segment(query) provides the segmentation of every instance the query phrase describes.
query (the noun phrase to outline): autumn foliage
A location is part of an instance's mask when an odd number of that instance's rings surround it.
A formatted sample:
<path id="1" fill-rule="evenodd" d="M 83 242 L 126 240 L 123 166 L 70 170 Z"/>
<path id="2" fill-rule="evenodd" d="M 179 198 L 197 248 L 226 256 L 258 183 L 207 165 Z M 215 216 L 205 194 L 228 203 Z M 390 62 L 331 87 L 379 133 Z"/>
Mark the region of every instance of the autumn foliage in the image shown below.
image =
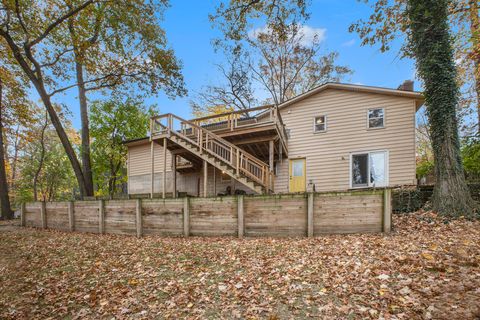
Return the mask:
<path id="1" fill-rule="evenodd" d="M 4 272 L 0 273 L 0 319 L 68 318 L 107 319 L 185 318 L 194 319 L 216 318 L 269 319 L 311 318 L 335 319 L 478 319 L 480 311 L 480 222 L 459 219 L 448 223 L 431 213 L 421 213 L 394 217 L 394 232 L 389 235 L 378 234 L 325 236 L 313 239 L 296 239 L 170 238 L 149 237 L 140 239 L 125 236 L 99 235 L 27 229 L 16 229 L 0 226 L 0 240 L 4 245 L 0 255 Z"/>

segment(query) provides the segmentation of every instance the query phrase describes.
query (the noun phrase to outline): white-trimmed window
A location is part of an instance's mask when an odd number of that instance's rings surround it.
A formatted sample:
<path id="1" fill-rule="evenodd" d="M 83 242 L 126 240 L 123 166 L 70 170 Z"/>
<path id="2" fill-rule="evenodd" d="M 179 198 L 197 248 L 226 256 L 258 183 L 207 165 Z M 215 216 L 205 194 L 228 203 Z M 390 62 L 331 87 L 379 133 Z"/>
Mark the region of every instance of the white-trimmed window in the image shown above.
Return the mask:
<path id="1" fill-rule="evenodd" d="M 383 187 L 388 185 L 388 151 L 376 151 L 374 152 L 356 153 L 351 155 L 351 188 L 374 187 Z"/>
<path id="2" fill-rule="evenodd" d="M 314 132 L 325 132 L 327 129 L 327 117 L 326 115 L 322 115 L 320 116 L 316 116 L 314 119 Z"/>
<path id="3" fill-rule="evenodd" d="M 367 126 L 369 129 L 380 128 L 384 128 L 385 126 L 385 112 L 384 108 L 373 108 L 368 110 L 367 119 Z"/>

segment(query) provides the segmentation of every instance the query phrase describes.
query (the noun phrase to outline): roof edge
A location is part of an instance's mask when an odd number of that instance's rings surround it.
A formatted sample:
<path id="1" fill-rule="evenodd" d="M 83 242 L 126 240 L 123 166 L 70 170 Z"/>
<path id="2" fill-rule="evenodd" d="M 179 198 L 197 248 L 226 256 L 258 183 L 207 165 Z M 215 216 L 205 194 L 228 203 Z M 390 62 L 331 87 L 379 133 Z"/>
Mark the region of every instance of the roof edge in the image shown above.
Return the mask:
<path id="1" fill-rule="evenodd" d="M 284 108 L 318 93 L 327 89 L 332 89 L 372 93 L 390 95 L 392 95 L 410 98 L 417 100 L 423 104 L 424 98 L 423 93 L 416 91 L 407 91 L 380 87 L 360 85 L 349 84 L 333 82 L 328 82 L 306 92 L 288 100 L 280 104 L 278 107 L 280 109 Z"/>
<path id="2" fill-rule="evenodd" d="M 150 138 L 148 136 L 146 137 L 139 138 L 127 140 L 122 141 L 122 144 L 126 145 L 127 147 L 130 146 L 140 145 L 144 143 L 145 142 L 149 142 Z"/>

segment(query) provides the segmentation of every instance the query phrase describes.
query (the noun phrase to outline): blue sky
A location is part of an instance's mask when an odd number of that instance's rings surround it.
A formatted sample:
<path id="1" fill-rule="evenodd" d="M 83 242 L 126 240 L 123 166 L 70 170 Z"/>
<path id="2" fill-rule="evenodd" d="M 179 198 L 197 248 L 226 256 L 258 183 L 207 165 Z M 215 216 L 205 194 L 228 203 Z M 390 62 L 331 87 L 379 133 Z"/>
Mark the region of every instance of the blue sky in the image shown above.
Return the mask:
<path id="1" fill-rule="evenodd" d="M 360 47 L 360 41 L 357 35 L 348 32 L 348 27 L 352 22 L 369 16 L 371 11 L 368 6 L 356 0 L 312 0 L 309 9 L 312 18 L 306 23 L 309 27 L 326 29 L 323 45 L 324 50 L 334 50 L 340 53 L 338 64 L 347 65 L 355 72 L 343 82 L 395 88 L 403 81 L 414 77 L 414 66 L 412 61 L 407 59 L 400 59 L 397 50 L 382 54 L 377 47 Z M 164 94 L 146 99 L 147 104 L 156 103 L 161 113 L 171 112 L 190 119 L 190 109 L 189 102 L 192 96 L 201 89 L 203 85 L 216 83 L 219 76 L 214 64 L 222 59 L 221 53 L 215 53 L 211 44 L 211 40 L 220 34 L 213 29 L 208 19 L 208 14 L 214 12 L 215 1 L 171 0 L 171 6 L 166 12 L 162 25 L 166 32 L 170 44 L 183 64 L 183 73 L 189 96 L 170 100 Z M 57 98 L 56 102 L 62 102 L 70 106 L 74 127 L 79 128 L 80 124 L 76 91 L 72 89 L 68 95 Z M 416 88 L 420 86 L 417 81 Z M 398 49 L 398 44 L 394 49 Z"/>

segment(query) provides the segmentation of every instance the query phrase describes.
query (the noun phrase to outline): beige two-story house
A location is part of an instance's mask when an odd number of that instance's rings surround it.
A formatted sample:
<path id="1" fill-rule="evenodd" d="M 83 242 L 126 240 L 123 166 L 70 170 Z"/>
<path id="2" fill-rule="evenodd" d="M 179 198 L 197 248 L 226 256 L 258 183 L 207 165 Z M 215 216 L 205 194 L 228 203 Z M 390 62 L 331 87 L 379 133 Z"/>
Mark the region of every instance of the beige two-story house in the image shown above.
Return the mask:
<path id="1" fill-rule="evenodd" d="M 406 82 L 397 89 L 391 89 L 347 84 L 327 83 L 276 106 L 269 105 L 251 109 L 189 120 L 182 119 L 172 114 L 153 117 L 151 121 L 150 136 L 126 142 L 128 149 L 128 190 L 130 194 L 146 194 L 168 196 L 188 195 L 195 196 L 214 196 L 220 194 L 245 193 L 250 194 L 273 193 L 292 193 L 310 191 L 343 191 L 351 189 L 392 187 L 416 184 L 415 167 L 415 114 L 423 102 L 423 94 L 413 91 L 413 82 Z"/>

